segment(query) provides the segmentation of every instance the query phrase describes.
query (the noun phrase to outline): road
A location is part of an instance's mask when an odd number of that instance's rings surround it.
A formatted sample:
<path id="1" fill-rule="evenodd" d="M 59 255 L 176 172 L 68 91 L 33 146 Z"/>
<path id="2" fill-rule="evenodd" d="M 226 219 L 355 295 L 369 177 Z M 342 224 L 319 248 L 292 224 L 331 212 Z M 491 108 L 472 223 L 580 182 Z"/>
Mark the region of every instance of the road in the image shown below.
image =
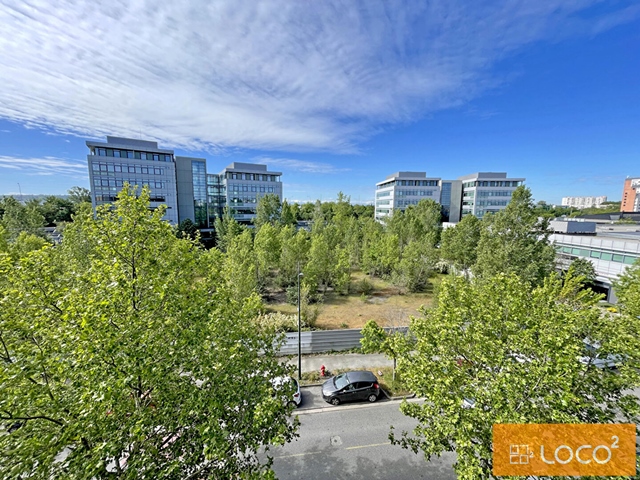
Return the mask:
<path id="1" fill-rule="evenodd" d="M 372 404 L 355 404 L 311 410 L 298 412 L 301 423 L 299 438 L 290 444 L 271 450 L 274 461 L 273 469 L 280 480 L 293 479 L 389 479 L 404 480 L 424 479 L 443 480 L 456 478 L 451 466 L 455 458 L 455 454 L 448 454 L 427 463 L 423 456 L 390 444 L 388 437 L 391 425 L 395 426 L 395 431 L 410 430 L 416 425 L 415 421 L 399 413 L 399 402 L 387 402 Z"/>

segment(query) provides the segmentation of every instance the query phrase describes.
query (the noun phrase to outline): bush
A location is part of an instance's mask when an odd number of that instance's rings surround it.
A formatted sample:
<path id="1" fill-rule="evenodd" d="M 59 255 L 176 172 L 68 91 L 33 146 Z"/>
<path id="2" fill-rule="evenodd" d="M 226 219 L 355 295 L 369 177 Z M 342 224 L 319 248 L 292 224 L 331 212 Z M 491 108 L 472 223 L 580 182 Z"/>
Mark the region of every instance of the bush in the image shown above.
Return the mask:
<path id="1" fill-rule="evenodd" d="M 371 294 L 373 292 L 374 288 L 373 284 L 366 278 L 364 278 L 358 282 L 356 286 L 356 291 L 367 296 Z"/>
<path id="2" fill-rule="evenodd" d="M 289 315 L 277 312 L 260 315 L 255 321 L 257 328 L 263 331 L 288 332 L 292 332 L 297 331 L 298 325 L 297 315 Z M 303 316 L 301 316 L 301 324 L 302 328 L 308 327 Z"/>

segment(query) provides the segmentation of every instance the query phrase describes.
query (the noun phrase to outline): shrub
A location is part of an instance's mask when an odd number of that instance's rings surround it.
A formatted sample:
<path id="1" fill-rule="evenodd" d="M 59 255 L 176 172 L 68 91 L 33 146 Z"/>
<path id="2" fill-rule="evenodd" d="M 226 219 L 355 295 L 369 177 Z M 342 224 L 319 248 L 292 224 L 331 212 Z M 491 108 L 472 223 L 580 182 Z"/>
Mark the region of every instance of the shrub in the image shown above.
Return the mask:
<path id="1" fill-rule="evenodd" d="M 364 278 L 358 282 L 356 286 L 356 291 L 367 296 L 371 294 L 373 292 L 374 288 L 373 284 L 366 278 Z"/>
<path id="2" fill-rule="evenodd" d="M 263 331 L 270 330 L 268 331 L 283 332 L 290 332 L 297 331 L 298 326 L 297 315 L 290 315 L 276 312 L 260 315 L 255 321 L 257 328 Z M 301 326 L 304 328 L 308 326 L 305 322 L 304 316 L 301 316 Z"/>

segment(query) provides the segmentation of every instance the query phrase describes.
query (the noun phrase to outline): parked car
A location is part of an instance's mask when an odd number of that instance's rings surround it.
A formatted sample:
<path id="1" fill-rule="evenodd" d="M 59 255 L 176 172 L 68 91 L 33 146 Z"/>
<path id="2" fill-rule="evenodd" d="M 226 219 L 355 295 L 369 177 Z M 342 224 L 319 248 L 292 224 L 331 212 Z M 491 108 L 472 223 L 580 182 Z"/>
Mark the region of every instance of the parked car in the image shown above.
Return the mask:
<path id="1" fill-rule="evenodd" d="M 374 403 L 378 398 L 380 394 L 380 387 L 377 379 L 374 374 L 369 371 L 351 371 L 333 377 L 326 381 L 322 387 L 322 395 L 324 400 L 333 405 L 339 405 L 340 403 L 361 400 L 367 400 Z"/>
<path id="2" fill-rule="evenodd" d="M 580 363 L 587 365 L 592 365 L 597 368 L 602 369 L 616 369 L 623 361 L 623 357 L 616 354 L 607 354 L 606 356 L 599 353 L 601 346 L 600 342 L 585 338 L 583 341 L 585 348 L 586 355 L 580 356 L 579 359 Z"/>
<path id="3" fill-rule="evenodd" d="M 291 398 L 288 402 L 299 406 L 301 402 L 302 398 L 300 389 L 298 381 L 296 379 L 286 376 L 288 377 L 276 377 L 271 380 L 272 384 L 275 390 L 280 390 L 285 388 L 292 384 L 293 390 L 294 390 Z"/>

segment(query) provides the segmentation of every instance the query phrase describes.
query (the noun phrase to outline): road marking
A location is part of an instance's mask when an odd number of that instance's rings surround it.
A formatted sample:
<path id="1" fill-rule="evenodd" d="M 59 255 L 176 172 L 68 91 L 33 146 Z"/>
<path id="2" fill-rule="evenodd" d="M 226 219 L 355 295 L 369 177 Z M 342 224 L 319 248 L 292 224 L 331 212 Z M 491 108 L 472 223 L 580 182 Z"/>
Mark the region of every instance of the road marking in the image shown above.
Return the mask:
<path id="1" fill-rule="evenodd" d="M 314 454 L 323 453 L 323 452 L 318 451 L 316 452 L 307 452 L 296 454 L 287 455 L 276 457 L 274 458 L 286 458 L 297 457 Z"/>
<path id="2" fill-rule="evenodd" d="M 389 445 L 392 443 L 390 442 L 384 442 L 386 443 L 373 444 L 356 446 L 348 447 L 345 448 L 345 450 L 359 449 L 362 448 L 375 447 L 380 446 Z"/>

